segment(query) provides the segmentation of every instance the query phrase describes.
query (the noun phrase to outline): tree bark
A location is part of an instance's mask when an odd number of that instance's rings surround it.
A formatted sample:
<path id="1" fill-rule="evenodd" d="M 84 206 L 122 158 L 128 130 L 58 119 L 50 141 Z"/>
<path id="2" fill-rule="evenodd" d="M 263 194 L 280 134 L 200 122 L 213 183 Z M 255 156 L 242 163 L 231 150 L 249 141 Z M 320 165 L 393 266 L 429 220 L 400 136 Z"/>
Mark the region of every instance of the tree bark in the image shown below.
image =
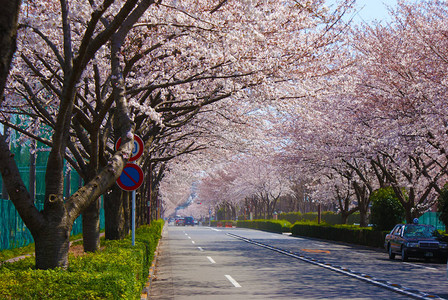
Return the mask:
<path id="1" fill-rule="evenodd" d="M 16 40 L 17 34 L 18 20 L 21 4 L 21 0 L 1 0 L 0 4 L 2 8 L 0 11 L 0 105 L 2 101 L 4 94 L 4 89 L 6 85 L 7 79 L 9 72 L 11 62 L 16 49 Z"/>
<path id="2" fill-rule="evenodd" d="M 126 234 L 125 227 L 125 215 L 123 197 L 124 192 L 116 185 L 112 185 L 111 192 L 104 195 L 105 222 L 105 238 L 108 240 L 119 240 L 125 238 Z"/>
<path id="3" fill-rule="evenodd" d="M 95 199 L 86 209 L 82 215 L 82 222 L 83 242 L 84 252 L 95 252 L 99 250 L 100 246 L 100 203 L 99 199 Z"/>

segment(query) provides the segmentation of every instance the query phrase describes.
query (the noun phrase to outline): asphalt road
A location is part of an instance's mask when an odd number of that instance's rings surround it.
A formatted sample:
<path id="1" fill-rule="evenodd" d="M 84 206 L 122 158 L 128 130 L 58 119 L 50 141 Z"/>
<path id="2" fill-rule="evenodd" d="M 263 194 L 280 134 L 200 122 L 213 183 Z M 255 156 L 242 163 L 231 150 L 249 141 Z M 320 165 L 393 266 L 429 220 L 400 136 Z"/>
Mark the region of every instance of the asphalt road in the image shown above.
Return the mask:
<path id="1" fill-rule="evenodd" d="M 390 261 L 386 252 L 380 249 L 367 248 L 306 238 L 294 237 L 254 230 L 234 228 L 184 227 L 166 226 L 161 240 L 155 274 L 150 293 L 150 299 L 243 299 L 403 299 L 421 299 L 448 298 L 448 281 L 446 275 L 446 264 L 413 259 L 405 263 L 398 259 Z"/>

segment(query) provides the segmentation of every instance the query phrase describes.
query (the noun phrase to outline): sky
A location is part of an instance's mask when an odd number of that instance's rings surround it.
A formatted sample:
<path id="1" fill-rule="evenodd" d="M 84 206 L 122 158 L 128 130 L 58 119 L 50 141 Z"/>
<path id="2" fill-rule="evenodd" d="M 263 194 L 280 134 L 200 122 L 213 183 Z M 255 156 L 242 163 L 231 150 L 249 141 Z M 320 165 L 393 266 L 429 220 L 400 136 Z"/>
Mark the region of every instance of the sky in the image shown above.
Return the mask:
<path id="1" fill-rule="evenodd" d="M 388 15 L 387 6 L 395 6 L 398 0 L 356 0 L 356 7 L 359 12 L 353 19 L 354 22 L 365 22 L 369 23 L 375 20 L 382 21 L 387 21 L 391 20 L 390 16 Z M 338 2 L 337 0 L 326 0 L 328 6 Z"/>

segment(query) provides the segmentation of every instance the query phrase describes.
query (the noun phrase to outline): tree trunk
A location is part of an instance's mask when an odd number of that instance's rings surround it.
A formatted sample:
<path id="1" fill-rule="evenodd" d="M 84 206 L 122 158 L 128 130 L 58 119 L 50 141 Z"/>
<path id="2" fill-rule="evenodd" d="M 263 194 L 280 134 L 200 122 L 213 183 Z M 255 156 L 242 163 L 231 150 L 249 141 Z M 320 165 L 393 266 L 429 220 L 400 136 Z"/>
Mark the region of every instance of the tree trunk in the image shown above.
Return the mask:
<path id="1" fill-rule="evenodd" d="M 367 217 L 368 217 L 368 213 L 366 209 L 360 207 L 359 211 L 360 213 L 360 227 L 366 227 L 368 226 L 368 222 Z"/>
<path id="2" fill-rule="evenodd" d="M 68 267 L 68 263 L 69 239 L 71 227 L 66 224 L 56 222 L 52 222 L 52 224 L 48 224 L 37 236 L 34 236 L 35 246 L 35 257 L 36 269 L 52 269 L 57 267 L 61 267 L 65 269 Z"/>
<path id="3" fill-rule="evenodd" d="M 125 227 L 125 217 L 123 201 L 124 199 L 123 195 L 124 193 L 117 185 L 113 185 L 110 192 L 105 194 L 104 197 L 105 223 L 105 238 L 108 240 L 119 240 L 125 238 L 126 234 Z"/>
<path id="4" fill-rule="evenodd" d="M 21 0 L 8 0 L 1 2 L 2 9 L 0 15 L 0 103 L 2 102 L 4 89 L 6 85 L 7 79 L 9 72 L 11 62 L 16 48 L 17 26 L 19 13 L 21 5 Z"/>
<path id="5" fill-rule="evenodd" d="M 95 252 L 99 250 L 100 246 L 100 203 L 99 199 L 95 199 L 86 209 L 82 215 L 82 222 L 83 242 L 84 252 Z"/>
<path id="6" fill-rule="evenodd" d="M 347 224 L 349 215 L 348 212 L 344 211 L 341 211 L 340 216 L 341 214 L 341 224 Z"/>

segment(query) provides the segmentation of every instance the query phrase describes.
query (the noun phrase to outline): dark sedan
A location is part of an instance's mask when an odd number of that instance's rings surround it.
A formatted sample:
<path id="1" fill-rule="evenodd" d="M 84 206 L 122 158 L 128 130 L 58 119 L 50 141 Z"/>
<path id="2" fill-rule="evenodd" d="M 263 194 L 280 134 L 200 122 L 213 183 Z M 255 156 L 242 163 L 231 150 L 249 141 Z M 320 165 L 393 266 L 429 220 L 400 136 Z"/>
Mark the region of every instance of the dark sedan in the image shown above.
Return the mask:
<path id="1" fill-rule="evenodd" d="M 384 246 L 388 252 L 390 259 L 394 259 L 396 254 L 402 255 L 401 256 L 402 261 L 407 261 L 409 257 L 418 257 L 427 259 L 436 258 L 446 262 L 448 251 L 448 244 L 439 233 L 434 226 L 430 225 L 416 224 L 399 224 L 394 227 L 390 233 L 386 235 Z"/>

